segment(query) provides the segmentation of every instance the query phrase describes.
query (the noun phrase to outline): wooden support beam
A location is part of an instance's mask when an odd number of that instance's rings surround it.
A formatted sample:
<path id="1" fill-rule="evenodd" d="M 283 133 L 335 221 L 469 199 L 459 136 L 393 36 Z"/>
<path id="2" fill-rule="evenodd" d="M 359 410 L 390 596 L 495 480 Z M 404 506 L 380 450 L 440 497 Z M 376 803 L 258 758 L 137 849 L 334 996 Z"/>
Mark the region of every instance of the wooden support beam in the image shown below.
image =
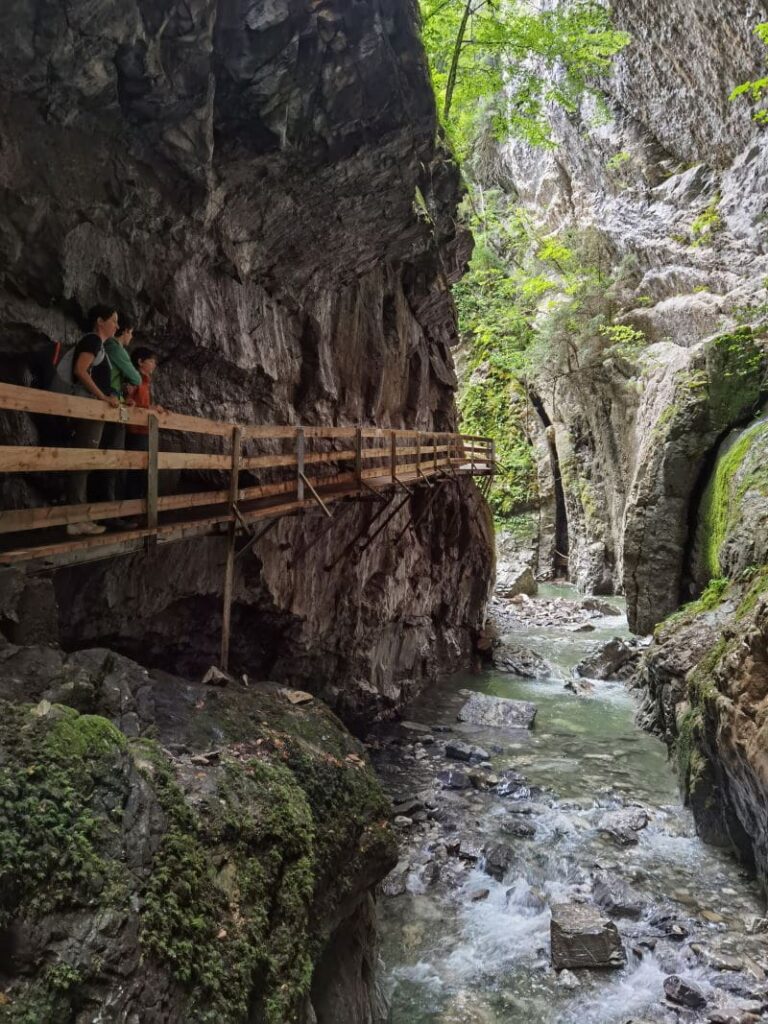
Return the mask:
<path id="1" fill-rule="evenodd" d="M 396 483 L 397 479 L 397 439 L 394 429 L 390 436 L 390 464 L 391 478 L 393 483 Z"/>
<path id="2" fill-rule="evenodd" d="M 360 549 L 360 554 L 362 554 L 387 526 L 389 523 L 410 500 L 410 495 L 406 495 L 393 511 L 374 533 L 368 537 Z"/>
<path id="3" fill-rule="evenodd" d="M 296 454 L 297 480 L 296 484 L 297 496 L 298 501 L 304 501 L 304 482 L 305 478 L 304 474 L 305 466 L 305 436 L 303 428 L 297 428 L 296 433 Z"/>
<path id="4" fill-rule="evenodd" d="M 224 582 L 220 666 L 223 672 L 228 672 L 229 660 L 231 620 L 231 608 L 234 585 L 235 547 L 237 524 L 234 516 L 229 526 Z M 233 510 L 237 507 L 239 496 L 239 480 L 242 438 L 242 431 L 240 427 L 235 427 L 232 432 L 231 470 L 229 494 L 230 504 Z"/>
<path id="5" fill-rule="evenodd" d="M 149 414 L 148 419 L 147 481 L 146 492 L 146 529 L 151 532 L 146 541 L 147 550 L 154 545 L 157 539 L 158 517 L 158 467 L 159 455 L 158 451 L 159 437 L 158 420 L 154 414 Z"/>
<path id="6" fill-rule="evenodd" d="M 355 474 L 358 485 L 358 487 L 362 487 L 363 482 L 362 477 L 362 465 L 363 443 L 362 428 L 357 428 L 355 436 Z"/>
<path id="7" fill-rule="evenodd" d="M 302 471 L 300 475 L 303 482 L 309 490 L 312 496 L 319 505 L 328 518 L 332 518 L 332 514 L 315 489 L 310 481 Z"/>
<path id="8" fill-rule="evenodd" d="M 276 516 L 260 531 L 256 533 L 252 532 L 250 537 L 244 546 L 235 554 L 235 563 L 244 554 L 252 549 L 277 523 L 280 517 Z"/>

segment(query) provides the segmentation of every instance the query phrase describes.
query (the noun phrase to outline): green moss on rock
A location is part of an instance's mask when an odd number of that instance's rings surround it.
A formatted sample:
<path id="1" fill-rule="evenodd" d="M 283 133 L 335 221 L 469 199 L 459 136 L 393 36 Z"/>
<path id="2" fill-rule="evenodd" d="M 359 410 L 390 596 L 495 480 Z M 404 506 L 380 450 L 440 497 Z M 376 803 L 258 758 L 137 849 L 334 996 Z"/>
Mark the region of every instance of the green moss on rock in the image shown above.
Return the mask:
<path id="1" fill-rule="evenodd" d="M 107 907 L 119 907 L 118 921 L 135 920 L 124 937 L 151 975 L 175 981 L 185 1024 L 235 1024 L 253 1019 L 268 1024 L 288 1024 L 297 1019 L 330 930 L 395 862 L 387 802 L 359 747 L 327 709 L 295 710 L 274 695 L 243 695 L 260 721 L 241 715 L 237 736 L 211 764 L 171 758 L 153 739 L 128 740 L 105 719 L 46 704 L 37 708 L 0 704 L 0 927 L 58 912 L 102 919 Z M 17 979 L 9 990 L 10 1003 L 0 1006 L 1 1024 L 68 1024 L 76 1018 L 78 994 L 114 984 L 102 974 L 101 958 L 74 942 L 71 962 L 61 959 Z M 212 699 L 211 722 L 232 716 L 232 696 Z M 299 736 L 289 730 L 300 720 Z M 137 814 L 145 823 L 137 834 Z"/>
<path id="2" fill-rule="evenodd" d="M 703 498 L 700 511 L 701 533 L 700 545 L 706 570 L 711 576 L 719 576 L 723 573 L 720 558 L 721 549 L 739 514 L 740 503 L 746 493 L 755 489 L 768 497 L 768 465 L 764 457 L 754 458 L 755 453 L 764 453 L 768 442 L 768 422 L 761 422 L 744 431 L 719 458 Z"/>

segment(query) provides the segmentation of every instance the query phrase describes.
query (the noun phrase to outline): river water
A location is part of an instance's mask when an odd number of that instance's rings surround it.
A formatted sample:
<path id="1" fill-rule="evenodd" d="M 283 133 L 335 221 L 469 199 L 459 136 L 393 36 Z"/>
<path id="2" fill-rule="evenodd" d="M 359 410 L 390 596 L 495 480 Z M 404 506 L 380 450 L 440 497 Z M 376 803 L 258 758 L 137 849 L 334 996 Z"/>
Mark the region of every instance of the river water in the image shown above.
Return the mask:
<path id="1" fill-rule="evenodd" d="M 605 639 L 628 634 L 623 616 L 593 618 L 594 632 L 574 633 L 573 627 L 533 625 L 516 632 L 516 639 L 545 656 L 553 666 L 552 677 L 534 682 L 491 671 L 456 678 L 424 696 L 405 713 L 413 725 L 384 730 L 373 743 L 373 756 L 382 780 L 396 801 L 416 798 L 423 806 L 410 825 L 400 819 L 401 862 L 385 886 L 380 904 L 384 981 L 391 1004 L 391 1024 L 623 1024 L 628 1021 L 706 1021 L 717 1007 L 742 1015 L 733 1020 L 765 1020 L 767 936 L 753 932 L 764 908 L 756 886 L 728 855 L 697 840 L 690 814 L 681 805 L 665 746 L 634 724 L 634 705 L 624 683 L 599 682 L 590 696 L 575 696 L 563 687 L 574 665 Z M 596 875 L 630 887 L 636 918 L 614 915 L 627 953 L 627 967 L 606 971 L 554 972 L 549 963 L 550 904 L 592 898 Z M 531 732 L 479 728 L 456 722 L 468 690 L 534 702 L 539 710 Z M 475 774 L 475 780 L 510 767 L 524 774 L 531 791 L 527 799 L 501 799 L 491 788 L 445 789 L 435 776 L 450 766 Z M 650 816 L 635 845 L 620 847 L 598 828 L 603 814 L 640 804 Z M 675 1008 L 664 997 L 664 979 L 674 973 L 700 986 L 708 1005 L 697 1011 Z M 491 754 L 492 768 L 476 769 L 446 759 L 445 742 L 454 738 L 479 745 Z M 511 862 L 499 881 L 485 872 L 483 850 L 492 841 L 509 845 Z"/>

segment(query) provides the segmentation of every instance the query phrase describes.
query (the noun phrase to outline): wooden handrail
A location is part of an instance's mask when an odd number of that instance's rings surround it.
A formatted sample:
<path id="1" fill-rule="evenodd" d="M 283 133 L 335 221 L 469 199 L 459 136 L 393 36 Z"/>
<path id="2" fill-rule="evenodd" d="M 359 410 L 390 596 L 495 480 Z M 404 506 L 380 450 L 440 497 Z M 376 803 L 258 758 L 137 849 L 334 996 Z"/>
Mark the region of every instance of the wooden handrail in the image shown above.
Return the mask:
<path id="1" fill-rule="evenodd" d="M 379 489 L 459 474 L 491 476 L 494 466 L 494 444 L 488 439 L 448 432 L 372 427 L 338 427 L 286 425 L 240 425 L 191 416 L 124 407 L 117 409 L 99 401 L 0 383 L 0 410 L 149 426 L 149 452 L 24 445 L 0 445 L 0 471 L 8 473 L 52 472 L 131 471 L 147 474 L 147 498 L 0 511 L 0 536 L 81 523 L 138 517 L 143 526 L 113 534 L 20 547 L 0 555 L 0 564 L 42 560 L 75 561 L 121 551 L 133 551 L 162 540 L 173 540 L 208 532 L 217 525 L 228 524 L 230 564 L 236 529 L 251 520 L 283 515 L 320 505 L 328 515 L 330 502 L 349 497 L 362 498 Z M 158 494 L 159 472 L 170 470 L 229 474 L 229 488 L 168 495 Z M 164 451 L 157 437 L 163 429 L 223 438 L 225 453 Z M 265 454 L 248 454 L 248 442 L 271 442 L 274 450 Z M 269 473 L 268 481 L 244 486 L 243 473 Z M 162 515 L 178 521 L 157 521 Z"/>

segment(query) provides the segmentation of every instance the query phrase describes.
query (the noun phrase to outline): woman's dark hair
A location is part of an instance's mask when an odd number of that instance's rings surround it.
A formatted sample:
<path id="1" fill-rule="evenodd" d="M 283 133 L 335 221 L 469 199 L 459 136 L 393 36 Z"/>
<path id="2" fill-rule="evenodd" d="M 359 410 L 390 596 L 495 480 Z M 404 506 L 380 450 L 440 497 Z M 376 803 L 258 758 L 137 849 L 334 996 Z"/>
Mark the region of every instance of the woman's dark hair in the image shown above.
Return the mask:
<path id="1" fill-rule="evenodd" d="M 87 326 L 89 330 L 95 328 L 97 320 L 109 320 L 116 311 L 115 307 L 104 304 L 95 304 L 89 311 L 87 317 Z"/>
<path id="2" fill-rule="evenodd" d="M 138 369 L 140 361 L 151 359 L 158 361 L 158 357 L 156 352 L 146 347 L 138 347 L 131 352 L 131 359 L 135 367 Z"/>
<path id="3" fill-rule="evenodd" d="M 119 319 L 119 326 L 115 336 L 119 336 L 130 330 L 135 330 L 136 325 L 134 320 L 130 317 L 119 312 L 118 321 Z"/>

